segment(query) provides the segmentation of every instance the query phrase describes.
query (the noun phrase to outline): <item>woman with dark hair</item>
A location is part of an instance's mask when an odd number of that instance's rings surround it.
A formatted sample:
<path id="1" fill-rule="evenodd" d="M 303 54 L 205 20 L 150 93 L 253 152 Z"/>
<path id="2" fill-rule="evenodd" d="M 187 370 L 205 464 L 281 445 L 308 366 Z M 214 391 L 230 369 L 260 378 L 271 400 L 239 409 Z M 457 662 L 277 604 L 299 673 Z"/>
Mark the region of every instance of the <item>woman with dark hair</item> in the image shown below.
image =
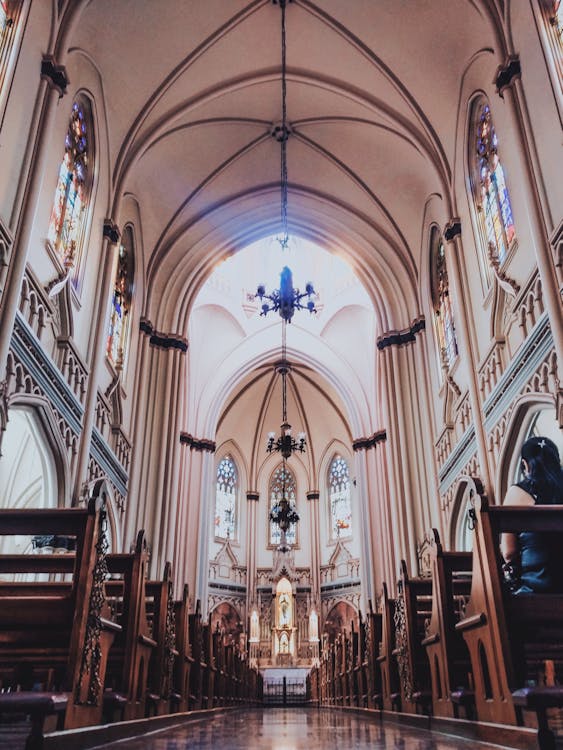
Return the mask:
<path id="1" fill-rule="evenodd" d="M 501 551 L 505 561 L 504 570 L 507 582 L 513 594 L 563 592 L 563 538 L 557 534 L 529 532 L 521 532 L 517 534 L 502 534 Z M 522 446 L 521 457 L 524 480 L 509 488 L 503 505 L 526 506 L 552 504 L 563 504 L 563 473 L 557 446 L 547 437 L 530 437 Z"/>

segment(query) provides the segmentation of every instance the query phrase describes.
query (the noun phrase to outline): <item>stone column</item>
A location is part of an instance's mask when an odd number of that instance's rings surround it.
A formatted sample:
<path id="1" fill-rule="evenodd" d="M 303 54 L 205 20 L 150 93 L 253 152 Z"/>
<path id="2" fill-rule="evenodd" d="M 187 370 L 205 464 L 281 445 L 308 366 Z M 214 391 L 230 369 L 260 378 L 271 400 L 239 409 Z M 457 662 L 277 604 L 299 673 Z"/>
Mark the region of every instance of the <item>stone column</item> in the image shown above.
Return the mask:
<path id="1" fill-rule="evenodd" d="M 461 238 L 461 221 L 455 217 L 444 227 L 444 238 L 446 242 L 448 275 L 453 287 L 453 297 L 455 308 L 456 331 L 459 335 L 459 348 L 461 357 L 465 359 L 468 365 L 468 389 L 477 449 L 477 454 L 481 476 L 487 496 L 492 499 L 494 490 L 489 463 L 484 422 L 481 405 L 478 377 L 478 354 L 472 332 L 472 322 L 470 318 L 466 289 L 463 282 L 461 260 L 463 256 L 463 248 Z"/>
<path id="2" fill-rule="evenodd" d="M 41 79 L 36 99 L 40 112 L 35 142 L 33 148 L 34 159 L 31 165 L 27 186 L 14 238 L 7 277 L 0 303 L 0 383 L 5 377 L 6 363 L 28 255 L 28 249 L 40 196 L 47 156 L 51 145 L 53 127 L 58 100 L 67 92 L 68 80 L 65 67 L 57 64 L 53 57 L 45 55 L 41 65 Z"/>
<path id="3" fill-rule="evenodd" d="M 249 615 L 253 606 L 257 607 L 256 584 L 256 549 L 258 542 L 256 528 L 257 530 L 257 513 L 259 505 L 259 493 L 256 491 L 247 491 L 246 496 L 247 535 L 246 538 L 246 556 L 247 576 L 246 580 L 247 590 L 246 602 Z"/>
<path id="4" fill-rule="evenodd" d="M 111 296 L 115 272 L 116 251 L 120 236 L 119 228 L 109 218 L 104 222 L 102 252 L 102 267 L 99 284 L 97 291 L 98 297 L 95 309 L 93 324 L 93 342 L 91 360 L 84 405 L 84 412 L 82 429 L 79 442 L 73 484 L 73 505 L 77 505 L 81 497 L 83 485 L 88 481 L 88 465 L 96 410 L 100 370 L 106 354 L 105 346 L 111 301 Z"/>
<path id="5" fill-rule="evenodd" d="M 533 133 L 521 80 L 521 69 L 519 57 L 515 55 L 509 57 L 504 64 L 498 68 L 495 80 L 498 95 L 506 99 L 518 141 L 524 175 L 525 179 L 519 184 L 519 189 L 525 194 L 531 231 L 534 238 L 534 247 L 546 308 L 548 312 L 554 345 L 558 361 L 563 361 L 563 319 L 560 292 L 557 278 L 556 263 L 550 241 L 550 235 L 553 229 L 549 208 L 542 182 Z"/>
<path id="6" fill-rule="evenodd" d="M 306 493 L 309 508 L 310 530 L 311 570 L 311 599 L 314 604 L 316 610 L 319 611 L 320 603 L 320 536 L 319 513 L 319 504 L 320 492 L 317 490 L 311 490 Z"/>

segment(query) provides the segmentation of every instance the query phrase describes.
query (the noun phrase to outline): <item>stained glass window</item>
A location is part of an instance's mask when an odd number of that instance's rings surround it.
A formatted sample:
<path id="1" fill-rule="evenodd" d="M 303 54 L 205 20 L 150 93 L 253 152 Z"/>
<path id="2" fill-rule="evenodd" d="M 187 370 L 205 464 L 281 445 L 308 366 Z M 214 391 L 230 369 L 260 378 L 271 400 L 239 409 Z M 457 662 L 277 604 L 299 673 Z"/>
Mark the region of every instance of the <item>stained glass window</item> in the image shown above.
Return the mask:
<path id="1" fill-rule="evenodd" d="M 450 296 L 444 244 L 440 233 L 434 227 L 431 238 L 431 263 L 432 297 L 435 329 L 440 355 L 440 363 L 450 368 L 458 352 L 453 313 Z"/>
<path id="2" fill-rule="evenodd" d="M 352 535 L 352 518 L 350 484 L 350 479 L 348 463 L 338 454 L 331 463 L 329 471 L 329 496 L 331 527 L 331 538 L 335 539 Z"/>
<path id="3" fill-rule="evenodd" d="M 286 467 L 282 465 L 275 470 L 270 481 L 270 510 L 285 497 L 291 506 L 295 506 L 296 500 L 296 483 L 293 473 Z M 270 521 L 270 545 L 278 546 L 281 542 L 281 531 L 278 525 Z M 290 545 L 296 545 L 296 525 L 292 524 L 286 533 L 286 542 Z"/>
<path id="4" fill-rule="evenodd" d="M 224 539 L 228 538 L 233 539 L 236 533 L 236 506 L 238 482 L 238 477 L 236 465 L 232 458 L 227 455 L 220 462 L 217 469 L 217 475 L 215 509 L 214 528 L 215 526 L 215 537 Z"/>
<path id="5" fill-rule="evenodd" d="M 106 351 L 108 358 L 116 368 L 121 369 L 123 366 L 128 336 L 129 322 L 129 313 L 131 306 L 134 266 L 134 248 L 132 227 L 128 225 L 124 230 L 119 247 L 118 261 L 114 283 L 111 312 L 109 324 L 107 347 Z"/>
<path id="6" fill-rule="evenodd" d="M 477 205 L 484 224 L 483 228 L 487 244 L 487 258 L 492 258 L 500 263 L 504 260 L 515 237 L 515 231 L 510 200 L 503 169 L 498 152 L 498 140 L 492 121 L 489 105 L 484 101 L 477 109 L 475 140 L 475 151 L 478 180 Z"/>
<path id="7" fill-rule="evenodd" d="M 91 182 L 92 143 L 90 123 L 91 119 L 84 103 L 76 100 L 72 106 L 71 116 L 65 139 L 65 150 L 60 168 L 48 233 L 48 239 L 67 270 L 78 268 L 83 230 Z M 75 269 L 74 280 L 76 284 L 77 273 Z"/>

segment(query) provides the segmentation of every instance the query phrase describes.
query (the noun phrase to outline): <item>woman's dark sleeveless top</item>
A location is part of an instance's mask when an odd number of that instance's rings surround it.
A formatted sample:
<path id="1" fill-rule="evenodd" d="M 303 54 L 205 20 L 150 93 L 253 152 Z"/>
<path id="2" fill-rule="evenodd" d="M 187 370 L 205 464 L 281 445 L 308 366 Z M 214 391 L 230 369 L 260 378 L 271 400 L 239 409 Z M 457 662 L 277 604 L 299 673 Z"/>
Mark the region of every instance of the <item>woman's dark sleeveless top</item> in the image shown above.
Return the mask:
<path id="1" fill-rule="evenodd" d="M 519 532 L 518 537 L 521 571 L 519 593 L 554 593 L 563 591 L 563 540 L 560 534 L 556 534 L 532 532 Z M 539 496 L 535 489 L 527 479 L 516 485 L 532 496 L 536 505 L 554 504 L 552 499 Z"/>

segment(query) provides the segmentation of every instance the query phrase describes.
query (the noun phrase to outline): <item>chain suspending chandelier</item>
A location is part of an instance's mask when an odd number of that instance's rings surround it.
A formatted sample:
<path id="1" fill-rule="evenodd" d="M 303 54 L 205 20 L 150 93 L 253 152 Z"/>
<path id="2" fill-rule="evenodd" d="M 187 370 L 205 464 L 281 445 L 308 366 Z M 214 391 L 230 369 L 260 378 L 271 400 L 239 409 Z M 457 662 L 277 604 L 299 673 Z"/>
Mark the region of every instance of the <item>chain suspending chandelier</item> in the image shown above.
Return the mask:
<path id="1" fill-rule="evenodd" d="M 281 214 L 281 234 L 278 238 L 282 251 L 288 248 L 289 239 L 288 224 L 288 182 L 287 159 L 287 141 L 290 134 L 290 129 L 287 122 L 286 85 L 286 37 L 285 16 L 286 4 L 292 0 L 273 0 L 274 4 L 279 4 L 281 9 L 281 50 L 282 54 L 281 69 L 282 95 L 282 119 L 281 124 L 275 126 L 272 131 L 272 135 L 280 144 L 281 155 L 280 162 Z M 298 288 L 294 288 L 293 283 L 292 273 L 289 267 L 285 265 L 280 276 L 280 288 L 267 295 L 264 285 L 258 285 L 255 297 L 259 298 L 261 303 L 261 315 L 265 316 L 269 312 L 278 312 L 285 322 L 290 322 L 296 309 L 307 309 L 311 313 L 317 313 L 314 300 L 315 292 L 312 282 L 308 282 L 302 294 Z"/>
<path id="2" fill-rule="evenodd" d="M 307 439 L 304 432 L 299 433 L 296 440 L 292 434 L 292 428 L 288 421 L 287 412 L 287 377 L 290 367 L 286 355 L 286 324 L 285 320 L 282 324 L 282 359 L 276 366 L 276 371 L 281 375 L 282 385 L 282 423 L 280 427 L 280 436 L 276 438 L 275 433 L 271 431 L 268 435 L 267 452 L 280 452 L 284 460 L 288 459 L 294 452 L 304 453 Z"/>

